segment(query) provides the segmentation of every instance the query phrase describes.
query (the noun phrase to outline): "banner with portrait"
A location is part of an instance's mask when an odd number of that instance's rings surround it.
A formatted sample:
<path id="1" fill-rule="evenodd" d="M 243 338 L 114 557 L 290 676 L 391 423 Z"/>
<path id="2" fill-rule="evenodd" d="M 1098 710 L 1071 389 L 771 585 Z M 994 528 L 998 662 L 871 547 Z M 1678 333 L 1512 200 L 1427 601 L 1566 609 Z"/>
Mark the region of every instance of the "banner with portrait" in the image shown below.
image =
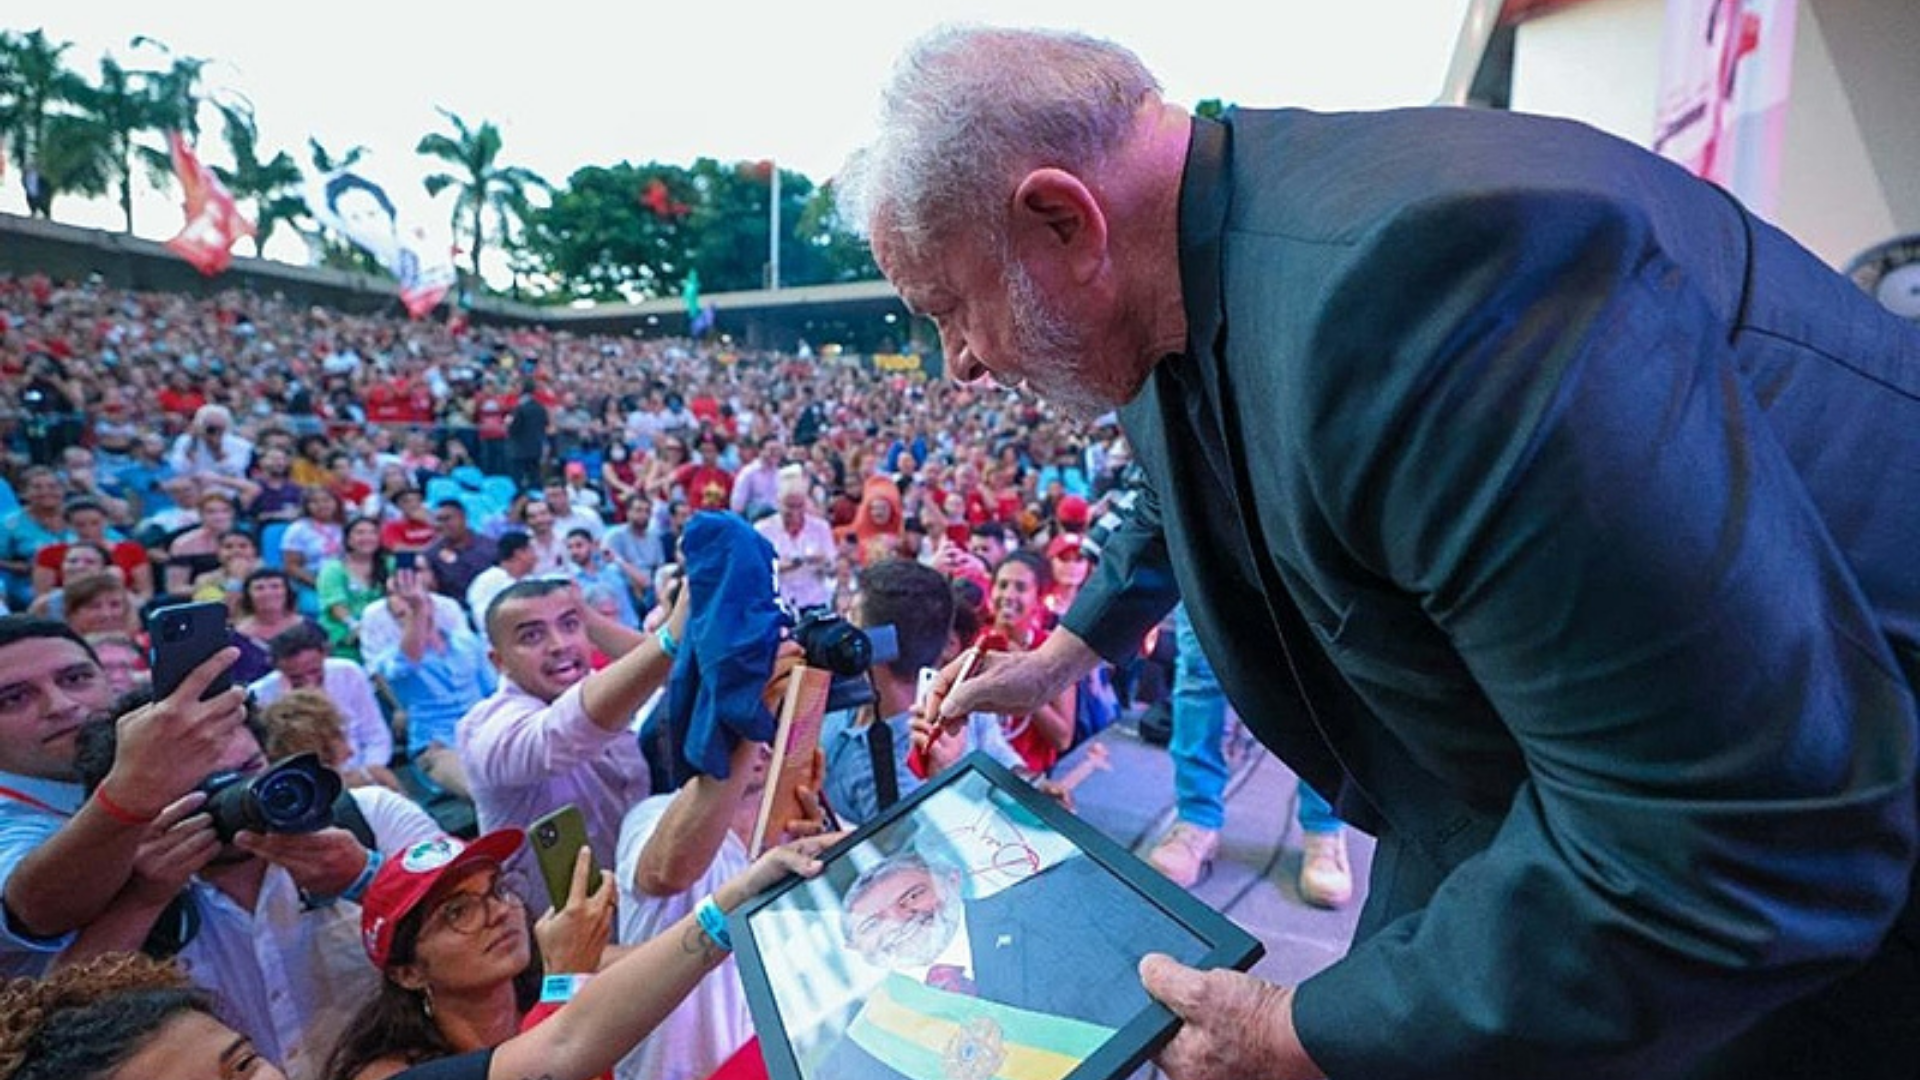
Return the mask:
<path id="1" fill-rule="evenodd" d="M 398 280 L 400 297 L 410 316 L 418 319 L 433 309 L 455 285 L 457 279 L 450 240 L 433 241 L 428 230 L 413 222 L 402 224 L 398 210 L 386 189 L 354 167 L 326 173 L 311 182 L 306 192 L 308 210 L 316 220 L 367 252 Z"/>
<path id="2" fill-rule="evenodd" d="M 1748 208 L 1761 215 L 1771 214 L 1777 197 L 1786 118 L 1790 94 L 1797 0 L 1667 0 L 1653 150 L 1734 193 Z"/>

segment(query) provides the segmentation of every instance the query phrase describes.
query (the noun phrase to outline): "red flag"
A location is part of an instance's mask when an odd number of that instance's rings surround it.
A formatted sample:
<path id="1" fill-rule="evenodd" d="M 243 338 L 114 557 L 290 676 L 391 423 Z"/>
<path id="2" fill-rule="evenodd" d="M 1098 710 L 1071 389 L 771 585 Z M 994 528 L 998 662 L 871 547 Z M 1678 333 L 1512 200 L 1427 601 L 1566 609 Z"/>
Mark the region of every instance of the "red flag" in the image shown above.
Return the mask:
<path id="1" fill-rule="evenodd" d="M 663 179 L 657 176 L 652 178 L 639 198 L 640 203 L 649 209 L 659 218 L 677 217 L 686 215 L 692 209 L 689 205 L 672 198 L 669 190 Z"/>
<path id="2" fill-rule="evenodd" d="M 226 269 L 231 261 L 230 247 L 242 236 L 255 236 L 255 226 L 238 213 L 234 199 L 211 171 L 200 162 L 179 132 L 170 132 L 168 138 L 175 171 L 184 192 L 183 206 L 186 221 L 180 233 L 167 242 L 167 246 L 205 275 L 214 276 Z"/>

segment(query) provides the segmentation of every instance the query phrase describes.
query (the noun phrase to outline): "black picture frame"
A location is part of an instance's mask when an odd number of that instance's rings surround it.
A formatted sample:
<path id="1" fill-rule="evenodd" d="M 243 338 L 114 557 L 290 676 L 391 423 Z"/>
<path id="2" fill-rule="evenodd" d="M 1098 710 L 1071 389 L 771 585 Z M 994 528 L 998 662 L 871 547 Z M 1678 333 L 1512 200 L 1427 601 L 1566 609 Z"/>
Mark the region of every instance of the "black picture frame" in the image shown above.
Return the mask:
<path id="1" fill-rule="evenodd" d="M 943 1065 L 902 1069 L 898 1060 L 928 1062 L 928 1058 L 897 1059 L 891 1065 L 865 1054 L 876 1035 L 863 1042 L 852 1033 L 867 1011 L 869 998 L 858 992 L 859 974 L 875 983 L 866 990 L 873 995 L 881 981 L 895 978 L 852 946 L 853 922 L 841 906 L 859 872 L 908 849 L 919 855 L 927 845 L 955 841 L 952 828 L 942 833 L 935 817 L 953 818 L 956 811 L 978 806 L 1006 826 L 1024 826 L 1051 851 L 1066 851 L 1044 832 L 1049 830 L 1073 850 L 1041 866 L 1034 847 L 1023 842 L 1012 862 L 1030 862 L 1037 868 L 996 887 L 990 896 L 1043 878 L 1048 871 L 1072 865 L 1072 874 L 1055 876 L 1052 888 L 1029 892 L 1029 900 L 1075 886 L 1070 902 L 1042 905 L 1063 927 L 1116 925 L 1116 919 L 1095 920 L 1081 898 L 1089 893 L 1131 898 L 1138 901 L 1140 919 L 1123 921 L 1129 935 L 1181 942 L 1177 958 L 1195 968 L 1246 970 L 1265 953 L 1261 941 L 1180 888 L 1117 843 L 1071 814 L 983 753 L 977 751 L 823 853 L 824 871 L 812 879 L 791 878 L 732 912 L 729 921 L 739 972 L 766 1067 L 771 1080 L 862 1080 L 870 1076 L 952 1076 L 989 1080 L 1007 1052 L 1026 1052 L 1010 1029 L 1002 1041 L 999 1027 L 990 1027 L 987 1053 L 995 1068 L 977 1067 L 976 1021 L 956 1026 L 943 1050 L 934 1051 L 935 1041 L 910 1044 L 908 1054 L 944 1053 Z M 1116 1024 L 1110 1019 L 1086 1031 L 1109 1033 L 1088 1052 L 1062 1055 L 1042 1048 L 1053 1064 L 1079 1059 L 1059 1080 L 1111 1080 L 1128 1075 L 1170 1039 L 1178 1022 L 1173 1012 L 1147 997 L 1135 980 L 1110 974 L 1138 962 L 1131 942 L 1107 967 L 1077 963 L 1023 964 L 1049 974 L 1029 974 L 1028 979 L 1075 978 L 1084 971 L 1105 970 L 1098 993 L 1112 999 L 1107 1008 L 1126 1010 L 1126 1019 Z M 974 887 L 973 875 L 1020 873 L 1002 867 L 1001 853 L 1012 846 L 987 848 L 969 837 L 967 854 L 992 850 L 991 865 L 960 861 L 952 868 L 968 875 L 967 888 Z M 968 939 L 976 974 L 985 974 L 980 941 Z M 783 993 L 803 1027 L 794 1032 L 782 1007 Z M 835 982 L 832 994 L 814 992 L 826 969 Z M 1067 1025 L 1080 1023 L 1065 1010 L 1046 1008 L 1043 1024 L 1059 1012 Z M 864 1063 L 860 1069 L 848 1069 L 841 1053 L 853 1053 Z M 1092 991 L 1069 981 L 1063 989 L 1086 996 Z M 914 1031 L 944 1030 L 938 1017 Z M 896 998 L 875 1009 L 885 1017 Z M 838 950 L 841 956 L 827 958 L 823 963 L 822 950 Z M 1031 919 L 1034 905 L 1022 904 L 1023 917 Z M 991 998 L 983 986 L 974 990 L 982 1000 Z M 1099 949 L 1108 943 L 1095 941 L 1082 946 Z M 1030 940 L 1050 943 L 1036 930 Z M 996 940 L 1004 945 L 1012 936 L 1002 933 Z M 813 1017 L 801 1015 L 805 1007 L 817 1010 Z M 1074 863 L 1074 854 L 1086 857 L 1086 864 Z M 912 1014 L 912 1021 L 925 1021 L 924 1014 Z M 858 1044 L 862 1049 L 850 1050 L 841 1043 Z M 957 905 L 964 913 L 973 899 Z M 958 916 L 971 928 L 971 915 Z M 1081 887 L 1094 880 L 1096 889 Z"/>

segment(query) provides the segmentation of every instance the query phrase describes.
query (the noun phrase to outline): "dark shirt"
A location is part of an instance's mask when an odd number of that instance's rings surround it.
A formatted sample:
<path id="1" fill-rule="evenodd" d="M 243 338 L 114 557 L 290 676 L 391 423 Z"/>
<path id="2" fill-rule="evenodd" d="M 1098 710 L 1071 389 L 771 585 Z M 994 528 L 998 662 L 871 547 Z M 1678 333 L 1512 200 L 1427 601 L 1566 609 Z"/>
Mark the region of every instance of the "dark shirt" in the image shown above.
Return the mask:
<path id="1" fill-rule="evenodd" d="M 425 548 L 425 556 L 433 571 L 436 591 L 464 604 L 468 588 L 475 577 L 497 561 L 497 545 L 493 539 L 477 533 L 470 533 L 466 546 L 455 548 L 447 544 L 444 538 L 436 539 Z"/>

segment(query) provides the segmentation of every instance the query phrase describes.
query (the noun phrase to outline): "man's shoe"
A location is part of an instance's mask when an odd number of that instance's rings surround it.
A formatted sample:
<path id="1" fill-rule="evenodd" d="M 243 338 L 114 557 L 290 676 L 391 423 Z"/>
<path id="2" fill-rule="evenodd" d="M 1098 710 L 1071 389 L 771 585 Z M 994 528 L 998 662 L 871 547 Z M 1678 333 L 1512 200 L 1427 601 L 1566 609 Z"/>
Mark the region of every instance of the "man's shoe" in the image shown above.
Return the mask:
<path id="1" fill-rule="evenodd" d="M 1218 831 L 1201 827 L 1179 820 L 1163 836 L 1148 856 L 1148 862 L 1173 882 L 1183 887 L 1192 887 L 1204 876 L 1219 846 Z"/>
<path id="2" fill-rule="evenodd" d="M 1353 888 L 1344 830 L 1332 832 L 1305 834 L 1303 859 L 1299 882 L 1299 889 L 1302 899 L 1312 906 L 1329 909 L 1341 907 L 1351 899 Z"/>

